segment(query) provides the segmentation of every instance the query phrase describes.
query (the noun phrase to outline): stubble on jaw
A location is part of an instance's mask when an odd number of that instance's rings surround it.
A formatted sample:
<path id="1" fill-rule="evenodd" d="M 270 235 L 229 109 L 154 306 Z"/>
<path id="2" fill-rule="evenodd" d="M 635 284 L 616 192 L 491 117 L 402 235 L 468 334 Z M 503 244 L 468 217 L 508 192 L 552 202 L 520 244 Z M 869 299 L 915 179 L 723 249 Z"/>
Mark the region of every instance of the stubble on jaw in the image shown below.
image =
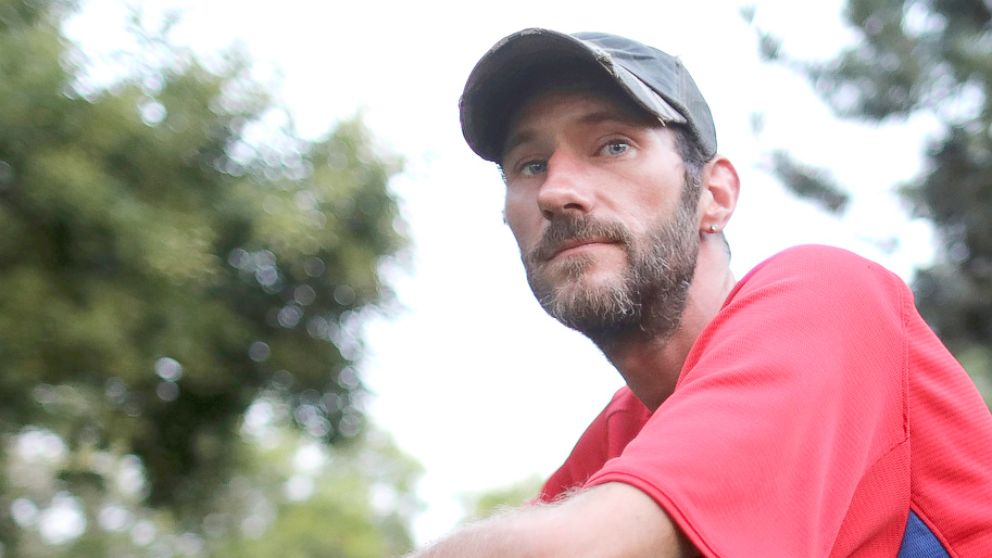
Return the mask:
<path id="1" fill-rule="evenodd" d="M 550 223 L 538 245 L 523 258 L 529 284 L 537 300 L 546 311 L 565 325 L 584 333 L 594 324 L 622 320 L 638 314 L 637 303 L 629 294 L 628 289 L 612 285 L 583 288 L 583 277 L 594 262 L 590 257 L 583 255 L 573 255 L 562 261 L 551 261 L 564 243 L 571 241 L 600 241 L 614 244 L 624 250 L 629 261 L 631 257 L 630 248 L 633 240 L 628 230 L 620 224 L 599 222 L 586 218 L 570 216 L 556 219 Z"/>
<path id="2" fill-rule="evenodd" d="M 694 220 L 696 205 L 693 195 L 699 190 L 687 187 L 672 216 L 657 225 L 639 241 L 621 224 L 599 222 L 587 217 L 561 217 L 551 222 L 537 247 L 523 257 L 529 285 L 542 307 L 561 323 L 586 335 L 603 350 L 623 343 L 646 339 L 663 342 L 678 329 L 687 300 L 688 290 L 694 275 L 699 239 Z M 587 285 L 584 276 L 593 262 L 589 256 L 573 256 L 562 262 L 547 261 L 564 241 L 595 239 L 613 242 L 625 252 L 626 266 L 606 284 Z"/>

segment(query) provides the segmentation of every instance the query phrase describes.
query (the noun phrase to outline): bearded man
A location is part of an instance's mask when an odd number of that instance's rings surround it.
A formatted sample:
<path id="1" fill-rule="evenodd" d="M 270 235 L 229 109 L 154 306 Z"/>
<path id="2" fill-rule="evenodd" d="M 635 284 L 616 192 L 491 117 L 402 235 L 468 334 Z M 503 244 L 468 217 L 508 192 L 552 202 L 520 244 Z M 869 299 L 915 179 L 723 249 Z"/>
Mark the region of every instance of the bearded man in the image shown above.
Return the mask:
<path id="1" fill-rule="evenodd" d="M 734 165 L 717 151 L 715 128 L 705 100 L 679 59 L 626 38 L 599 33 L 568 34 L 530 28 L 503 39 L 484 55 L 469 77 L 461 102 L 462 129 L 469 146 L 480 156 L 499 165 L 506 186 L 505 217 L 518 243 L 532 290 L 543 307 L 560 322 L 587 335 L 601 349 L 627 382 L 582 436 L 563 465 L 546 483 L 537 503 L 466 528 L 423 552 L 422 556 L 725 556 L 786 557 L 843 556 L 992 556 L 992 416 L 969 377 L 920 318 L 906 284 L 880 266 L 843 250 L 819 246 L 796 247 L 771 257 L 738 281 L 729 270 L 729 248 L 722 232 L 733 215 L 740 188 Z"/>

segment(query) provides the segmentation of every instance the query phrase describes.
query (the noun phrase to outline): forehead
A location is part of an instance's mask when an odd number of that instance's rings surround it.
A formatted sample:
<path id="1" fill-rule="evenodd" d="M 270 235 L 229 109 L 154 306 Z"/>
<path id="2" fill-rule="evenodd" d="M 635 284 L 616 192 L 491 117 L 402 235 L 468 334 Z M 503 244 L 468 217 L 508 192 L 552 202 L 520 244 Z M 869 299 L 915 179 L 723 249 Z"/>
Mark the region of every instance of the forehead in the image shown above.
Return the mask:
<path id="1" fill-rule="evenodd" d="M 505 154 L 516 145 L 528 140 L 550 126 L 563 123 L 592 125 L 604 122 L 622 123 L 628 125 L 649 128 L 657 128 L 662 126 L 658 119 L 619 95 L 599 90 L 567 88 L 555 88 L 542 91 L 524 100 L 512 114 L 503 143 L 502 153 Z"/>

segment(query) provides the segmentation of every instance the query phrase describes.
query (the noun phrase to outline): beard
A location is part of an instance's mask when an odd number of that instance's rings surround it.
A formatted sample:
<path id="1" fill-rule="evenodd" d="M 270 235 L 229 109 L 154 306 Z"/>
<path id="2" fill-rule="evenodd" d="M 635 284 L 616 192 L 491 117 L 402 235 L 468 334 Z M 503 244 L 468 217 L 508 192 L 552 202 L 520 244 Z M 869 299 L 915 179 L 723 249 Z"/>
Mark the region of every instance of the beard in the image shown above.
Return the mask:
<path id="1" fill-rule="evenodd" d="M 680 326 L 696 264 L 699 242 L 695 219 L 698 189 L 686 186 L 673 216 L 658 223 L 644 236 L 636 239 L 622 223 L 597 221 L 586 217 L 560 217 L 551 222 L 537 247 L 523 258 L 529 285 L 542 308 L 561 323 L 584 334 L 602 348 L 637 338 L 668 339 Z M 583 285 L 583 276 L 594 261 L 581 254 L 555 264 L 557 280 L 551 277 L 549 260 L 565 241 L 596 239 L 614 243 L 625 251 L 627 263 L 620 275 L 603 284 Z"/>

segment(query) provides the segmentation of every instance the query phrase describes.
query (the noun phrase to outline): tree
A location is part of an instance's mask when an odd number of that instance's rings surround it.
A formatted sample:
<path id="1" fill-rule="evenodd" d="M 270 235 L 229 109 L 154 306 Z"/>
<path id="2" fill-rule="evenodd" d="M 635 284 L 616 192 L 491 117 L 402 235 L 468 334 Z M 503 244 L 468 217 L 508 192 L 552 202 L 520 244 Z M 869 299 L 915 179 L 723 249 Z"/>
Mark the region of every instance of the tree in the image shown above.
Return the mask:
<path id="1" fill-rule="evenodd" d="M 359 120 L 344 122 L 321 142 L 299 140 L 291 126 L 265 132 L 265 141 L 252 141 L 264 116 L 280 110 L 246 75 L 247 63 L 232 55 L 224 68 L 207 70 L 194 56 L 168 43 L 167 28 L 156 34 L 134 29 L 142 48 L 130 55 L 131 72 L 108 87 L 94 87 L 87 79 L 84 60 L 63 37 L 60 26 L 73 5 L 61 0 L 0 0 L 0 291 L 0 433 L 10 446 L 28 432 L 48 432 L 63 442 L 68 456 L 55 477 L 64 494 L 103 497 L 114 479 L 92 461 L 93 455 L 134 456 L 147 483 L 139 500 L 172 514 L 181 525 L 198 525 L 216 486 L 223 486 L 245 455 L 237 432 L 247 409 L 264 394 L 289 404 L 294 425 L 316 439 L 336 445 L 357 437 L 363 428 L 361 379 L 352 366 L 362 351 L 358 328 L 366 314 L 388 303 L 391 297 L 379 274 L 379 265 L 402 248 L 397 209 L 386 184 L 400 164 L 379 152 Z M 18 528 L 5 513 L 0 520 L 0 536 L 9 549 L 16 547 Z M 10 509 L 13 497 L 0 485 L 0 509 Z"/>
<path id="2" fill-rule="evenodd" d="M 55 434 L 36 429 L 25 432 L 8 456 L 9 494 L 16 496 L 10 508 L 21 531 L 15 556 L 56 558 L 82 556 L 200 556 L 212 558 L 340 556 L 350 558 L 374 558 L 399 555 L 413 547 L 407 526 L 420 506 L 412 490 L 421 468 L 397 449 L 388 435 L 370 428 L 359 443 L 327 446 L 290 427 L 292 419 L 289 405 L 277 398 L 262 397 L 253 404 L 241 429 L 240 464 L 227 481 L 213 488 L 211 500 L 202 510 L 202 525 L 181 525 L 173 514 L 143 505 L 141 463 L 132 456 L 119 457 L 109 452 L 92 452 L 90 458 L 112 482 L 97 495 L 77 485 L 72 493 L 59 486 L 58 470 L 71 455 Z"/>
<path id="3" fill-rule="evenodd" d="M 916 215 L 932 220 L 944 249 L 931 267 L 918 271 L 913 283 L 918 303 L 925 318 L 992 399 L 992 41 L 992 4 L 985 0 L 848 0 L 844 15 L 861 40 L 827 63 L 799 63 L 826 101 L 840 116 L 877 122 L 908 117 L 921 111 L 931 114 L 942 124 L 943 132 L 929 142 L 923 174 L 900 189 Z M 847 196 L 822 173 L 791 161 L 785 154 L 778 154 L 776 168 L 781 179 L 797 193 L 819 200 L 844 200 Z M 761 32 L 761 50 L 768 58 L 782 60 L 781 42 L 769 33 Z"/>
<path id="4" fill-rule="evenodd" d="M 215 513 L 226 513 L 227 533 L 211 542 L 211 558 L 266 558 L 279 555 L 288 558 L 306 558 L 316 556 L 342 556 L 350 558 L 374 558 L 399 555 L 412 549 L 413 543 L 406 526 L 420 506 L 414 494 L 414 481 L 420 471 L 420 466 L 397 450 L 388 436 L 378 431 L 371 431 L 362 444 L 354 444 L 328 452 L 306 441 L 283 436 L 283 445 L 265 450 L 256 463 L 263 466 L 241 479 L 242 486 L 264 494 L 260 500 L 274 503 L 269 524 L 257 533 L 245 532 L 245 519 L 251 515 L 231 510 L 247 509 L 238 502 L 253 493 L 245 490 L 228 492 L 230 500 L 215 507 Z"/>

